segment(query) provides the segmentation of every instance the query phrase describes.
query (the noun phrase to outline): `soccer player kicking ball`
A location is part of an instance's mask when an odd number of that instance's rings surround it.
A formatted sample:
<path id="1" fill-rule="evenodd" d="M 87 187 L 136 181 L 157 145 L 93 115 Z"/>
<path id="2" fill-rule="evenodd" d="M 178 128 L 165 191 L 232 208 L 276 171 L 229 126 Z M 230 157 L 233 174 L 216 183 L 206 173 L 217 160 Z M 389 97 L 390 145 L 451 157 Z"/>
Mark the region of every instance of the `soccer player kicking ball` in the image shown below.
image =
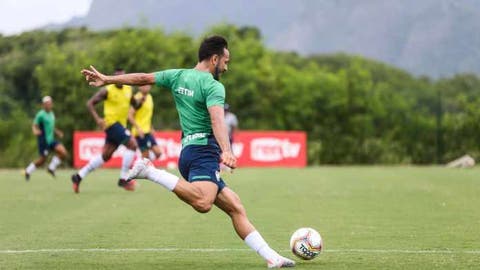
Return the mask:
<path id="1" fill-rule="evenodd" d="M 55 116 L 52 109 L 53 107 L 53 100 L 49 95 L 42 98 L 42 105 L 43 109 L 36 114 L 32 128 L 33 133 L 37 136 L 38 149 L 40 156 L 37 160 L 30 163 L 24 171 L 25 179 L 28 181 L 31 175 L 36 168 L 43 165 L 47 159 L 50 150 L 55 152 L 55 154 L 52 158 L 47 168 L 48 173 L 55 177 L 55 171 L 58 165 L 60 165 L 62 160 L 66 158 L 67 152 L 63 144 L 55 140 L 55 133 L 59 138 L 63 138 L 63 132 L 60 130 L 55 128 Z"/>
<path id="2" fill-rule="evenodd" d="M 81 182 L 88 173 L 100 167 L 111 158 L 115 150 L 123 143 L 126 147 L 123 156 L 122 164 L 118 186 L 122 187 L 126 190 L 131 191 L 135 191 L 135 181 L 127 181 L 128 171 L 134 159 L 137 145 L 134 139 L 130 135 L 130 131 L 126 128 L 129 109 L 133 101 L 132 96 L 132 87 L 128 85 L 119 83 L 112 83 L 101 89 L 88 100 L 87 106 L 91 114 L 100 128 L 106 132 L 106 140 L 104 145 L 102 154 L 94 157 L 87 164 L 71 177 L 74 192 L 79 194 L 79 187 Z M 104 102 L 104 118 L 99 117 L 95 109 L 95 105 L 102 101 Z M 114 74 L 119 75 L 126 73 L 118 67 Z"/>
<path id="3" fill-rule="evenodd" d="M 138 73 L 115 76 L 107 76 L 99 72 L 92 66 L 90 70 L 81 70 L 90 85 L 97 86 L 114 83 L 137 85 L 155 84 L 170 89 L 173 94 L 180 120 L 183 135 L 182 140 L 183 147 L 179 158 L 179 169 L 184 180 L 166 171 L 154 168 L 151 162 L 147 158 L 137 161 L 129 174 L 128 178 L 144 178 L 159 184 L 171 191 L 197 211 L 201 213 L 207 213 L 214 204 L 230 216 L 235 230 L 240 237 L 250 247 L 266 260 L 269 268 L 293 267 L 295 262 L 280 255 L 270 247 L 250 222 L 238 195 L 225 185 L 224 181 L 219 176 L 219 161 L 232 168 L 236 167 L 236 159 L 232 152 L 224 119 L 224 109 L 225 91 L 224 87 L 218 80 L 221 73 L 227 71 L 229 60 L 229 53 L 227 41 L 218 35 L 204 39 L 200 46 L 198 54 L 199 61 L 194 69 L 174 69 L 153 73 Z"/>
<path id="4" fill-rule="evenodd" d="M 154 106 L 153 99 L 150 93 L 151 85 L 143 85 L 139 87 L 139 92 L 135 94 L 133 103 L 130 109 L 128 119 L 132 126 L 132 135 L 134 136 L 142 154 L 142 157 L 154 160 L 161 156 L 162 152 L 153 135 L 152 118 Z"/>

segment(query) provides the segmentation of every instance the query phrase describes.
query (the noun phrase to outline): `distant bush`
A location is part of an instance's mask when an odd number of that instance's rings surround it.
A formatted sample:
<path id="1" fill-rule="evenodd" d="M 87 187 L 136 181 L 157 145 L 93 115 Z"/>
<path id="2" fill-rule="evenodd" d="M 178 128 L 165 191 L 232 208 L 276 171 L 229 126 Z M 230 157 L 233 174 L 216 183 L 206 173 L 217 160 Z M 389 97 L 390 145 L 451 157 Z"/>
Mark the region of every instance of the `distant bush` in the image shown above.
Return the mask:
<path id="1" fill-rule="evenodd" d="M 277 52 L 266 48 L 257 29 L 248 27 L 242 28 L 229 25 L 217 25 L 208 32 L 225 35 L 229 40 L 232 59 L 228 73 L 221 78 L 227 89 L 227 101 L 238 116 L 242 129 L 306 130 L 309 142 L 308 159 L 310 164 L 436 163 L 451 159 L 466 153 L 479 157 L 480 127 L 480 78 L 474 75 L 465 74 L 433 81 L 425 77 L 415 77 L 404 71 L 372 60 L 344 54 L 303 56 L 287 52 Z M 130 72 L 148 72 L 171 68 L 195 66 L 197 48 L 200 40 L 180 32 L 168 34 L 159 29 L 124 29 L 101 32 L 92 32 L 84 28 L 54 32 L 34 31 L 15 36 L 0 36 L 0 162 L 0 166 L 23 166 L 36 154 L 35 139 L 29 127 L 42 95 L 53 95 L 58 127 L 64 130 L 66 135 L 63 141 L 71 152 L 72 130 L 89 130 L 97 128 L 85 108 L 85 101 L 97 90 L 88 86 L 80 74 L 80 69 L 92 64 L 108 74 L 118 65 Z M 153 89 L 156 108 L 153 125 L 158 129 L 178 129 L 178 118 L 171 95 L 163 89 Z"/>

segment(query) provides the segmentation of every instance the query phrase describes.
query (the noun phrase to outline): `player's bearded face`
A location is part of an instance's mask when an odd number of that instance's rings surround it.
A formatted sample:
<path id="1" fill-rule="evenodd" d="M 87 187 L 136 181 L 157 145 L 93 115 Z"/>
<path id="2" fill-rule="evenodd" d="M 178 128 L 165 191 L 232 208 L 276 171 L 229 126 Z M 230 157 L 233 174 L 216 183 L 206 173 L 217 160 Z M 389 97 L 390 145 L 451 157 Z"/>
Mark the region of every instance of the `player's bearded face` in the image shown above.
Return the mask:
<path id="1" fill-rule="evenodd" d="M 217 62 L 217 65 L 216 63 L 214 73 L 213 75 L 214 79 L 218 81 L 220 79 L 220 75 L 222 72 L 220 69 L 220 62 Z"/>
<path id="2" fill-rule="evenodd" d="M 214 68 L 214 73 L 213 75 L 214 79 L 218 81 L 220 78 L 220 74 L 221 74 L 227 71 L 227 65 L 229 58 L 229 52 L 225 49 L 226 52 L 221 56 L 219 56 Z"/>

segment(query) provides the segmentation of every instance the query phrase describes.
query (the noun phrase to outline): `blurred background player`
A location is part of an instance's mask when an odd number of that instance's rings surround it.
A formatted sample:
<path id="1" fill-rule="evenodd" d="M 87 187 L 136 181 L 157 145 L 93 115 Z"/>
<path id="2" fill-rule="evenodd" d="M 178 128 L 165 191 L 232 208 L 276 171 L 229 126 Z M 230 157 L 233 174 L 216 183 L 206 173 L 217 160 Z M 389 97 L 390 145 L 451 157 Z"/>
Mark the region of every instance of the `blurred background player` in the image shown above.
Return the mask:
<path id="1" fill-rule="evenodd" d="M 36 168 L 43 165 L 47 159 L 49 152 L 54 150 L 55 154 L 52 158 L 50 163 L 47 168 L 47 171 L 53 176 L 55 176 L 55 171 L 61 161 L 67 157 L 67 152 L 64 146 L 59 142 L 55 140 L 55 133 L 59 138 L 63 138 L 63 132 L 60 130 L 55 128 L 55 116 L 52 109 L 53 107 L 53 100 L 49 95 L 42 98 L 42 105 L 43 109 L 36 114 L 32 127 L 33 134 L 37 137 L 38 148 L 40 156 L 38 159 L 30 163 L 24 171 L 25 178 L 28 181 L 31 174 Z"/>
<path id="2" fill-rule="evenodd" d="M 225 123 L 227 127 L 230 144 L 231 147 L 233 152 L 234 133 L 238 130 L 238 120 L 236 116 L 230 109 L 230 105 L 227 103 L 224 104 Z M 228 172 L 232 173 L 232 168 L 229 167 L 221 163 L 220 166 L 221 171 Z"/>
<path id="3" fill-rule="evenodd" d="M 152 161 L 160 157 L 162 153 L 160 147 L 158 146 L 154 137 L 154 130 L 152 126 L 152 118 L 154 107 L 153 99 L 150 93 L 151 85 L 138 86 L 140 91 L 135 94 L 133 103 L 130 109 L 129 116 L 129 120 L 132 126 L 132 134 L 135 138 L 138 146 L 142 154 L 142 157 L 151 159 Z"/>
<path id="4" fill-rule="evenodd" d="M 130 191 L 134 191 L 136 182 L 126 181 L 128 171 L 134 159 L 137 145 L 134 139 L 130 136 L 130 132 L 127 128 L 127 121 L 130 105 L 133 104 L 132 87 L 128 85 L 116 84 L 111 84 L 102 88 L 88 100 L 87 105 L 90 112 L 100 129 L 104 130 L 106 134 L 106 138 L 102 154 L 94 157 L 82 168 L 75 174 L 71 178 L 73 185 L 73 189 L 75 193 L 79 193 L 79 185 L 86 175 L 97 168 L 101 167 L 104 163 L 110 159 L 117 148 L 122 144 L 126 146 L 123 156 L 122 164 L 118 186 Z M 104 112 L 104 118 L 100 118 L 94 106 L 103 100 Z M 126 74 L 122 68 L 116 68 L 115 75 Z"/>
<path id="5" fill-rule="evenodd" d="M 236 116 L 230 109 L 230 105 L 227 103 L 225 103 L 224 106 L 225 118 L 225 122 L 227 126 L 230 143 L 232 146 L 234 139 L 234 135 L 235 133 L 238 129 L 238 120 Z"/>

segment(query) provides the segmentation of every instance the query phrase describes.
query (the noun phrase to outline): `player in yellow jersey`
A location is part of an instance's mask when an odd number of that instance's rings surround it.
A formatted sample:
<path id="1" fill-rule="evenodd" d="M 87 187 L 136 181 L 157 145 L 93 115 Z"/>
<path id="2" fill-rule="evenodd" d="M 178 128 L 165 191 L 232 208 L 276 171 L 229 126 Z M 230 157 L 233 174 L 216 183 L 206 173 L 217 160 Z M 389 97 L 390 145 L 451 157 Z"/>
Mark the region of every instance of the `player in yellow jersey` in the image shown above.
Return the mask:
<path id="1" fill-rule="evenodd" d="M 114 152 L 121 144 L 125 145 L 127 149 L 124 151 L 121 171 L 118 186 L 130 191 L 135 189 L 135 182 L 133 183 L 126 181 L 129 169 L 134 159 L 137 147 L 137 143 L 130 135 L 127 125 L 128 114 L 131 104 L 133 104 L 132 87 L 128 85 L 116 84 L 111 84 L 102 88 L 88 100 L 87 105 L 90 112 L 100 129 L 104 130 L 106 134 L 106 140 L 104 145 L 102 154 L 94 157 L 87 164 L 71 177 L 74 192 L 78 194 L 80 183 L 88 173 L 102 166 L 105 162 L 109 160 Z M 95 105 L 102 101 L 104 102 L 104 118 L 99 117 L 95 109 Z M 122 69 L 116 69 L 115 75 L 126 74 Z"/>
<path id="2" fill-rule="evenodd" d="M 137 144 L 141 151 L 144 158 L 149 158 L 152 160 L 159 158 L 162 153 L 160 148 L 157 144 L 153 134 L 154 132 L 152 125 L 152 118 L 154 107 L 153 99 L 150 93 L 151 85 L 138 86 L 140 91 L 135 94 L 134 98 L 134 102 L 130 108 L 129 116 L 129 120 L 132 126 L 132 135 L 135 137 Z M 153 155 L 149 156 L 152 150 Z"/>

